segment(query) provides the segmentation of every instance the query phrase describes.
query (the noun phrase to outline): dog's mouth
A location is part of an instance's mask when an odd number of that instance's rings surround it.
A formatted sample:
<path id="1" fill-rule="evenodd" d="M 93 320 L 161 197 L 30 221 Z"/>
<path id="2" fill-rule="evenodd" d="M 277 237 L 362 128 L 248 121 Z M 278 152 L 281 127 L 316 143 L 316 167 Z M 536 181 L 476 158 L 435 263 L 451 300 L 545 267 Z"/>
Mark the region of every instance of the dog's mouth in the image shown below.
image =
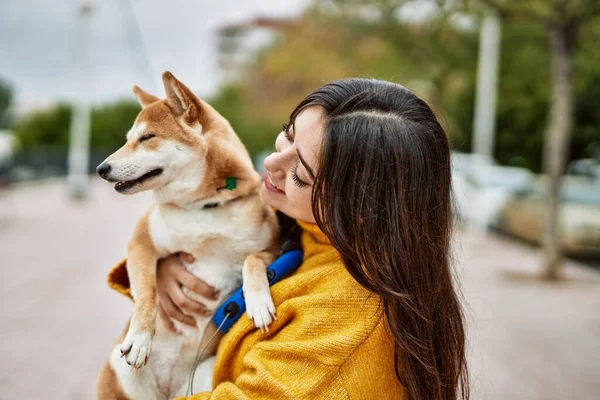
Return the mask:
<path id="1" fill-rule="evenodd" d="M 162 174 L 163 170 L 164 169 L 160 168 L 152 170 L 133 180 L 125 181 L 117 181 L 114 187 L 117 192 L 123 192 L 141 183 L 159 175 Z"/>

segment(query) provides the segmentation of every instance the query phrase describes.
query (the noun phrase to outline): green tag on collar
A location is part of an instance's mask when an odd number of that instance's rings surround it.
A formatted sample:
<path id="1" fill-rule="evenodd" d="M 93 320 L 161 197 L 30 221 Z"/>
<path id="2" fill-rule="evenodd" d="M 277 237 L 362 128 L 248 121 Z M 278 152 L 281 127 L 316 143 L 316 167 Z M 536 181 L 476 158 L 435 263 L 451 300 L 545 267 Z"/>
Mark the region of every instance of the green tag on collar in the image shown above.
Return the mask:
<path id="1" fill-rule="evenodd" d="M 234 190 L 236 187 L 237 186 L 235 177 L 227 177 L 226 180 L 226 184 L 225 188 L 229 190 Z"/>

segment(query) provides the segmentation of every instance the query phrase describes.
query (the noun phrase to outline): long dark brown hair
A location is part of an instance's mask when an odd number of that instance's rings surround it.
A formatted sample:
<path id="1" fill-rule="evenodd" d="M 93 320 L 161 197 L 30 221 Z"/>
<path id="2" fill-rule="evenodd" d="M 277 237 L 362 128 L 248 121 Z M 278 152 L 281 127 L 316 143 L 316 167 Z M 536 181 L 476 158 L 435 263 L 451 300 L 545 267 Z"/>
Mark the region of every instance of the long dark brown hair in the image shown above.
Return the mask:
<path id="1" fill-rule="evenodd" d="M 319 106 L 324 109 L 324 138 L 318 161 L 318 170 L 312 193 L 312 206 L 316 222 L 340 253 L 346 268 L 361 285 L 380 296 L 387 322 L 395 342 L 395 367 L 397 377 L 404 386 L 409 400 L 452 400 L 469 398 L 468 379 L 466 363 L 464 318 L 452 275 L 450 243 L 452 231 L 451 200 L 450 147 L 448 138 L 429 106 L 412 92 L 400 85 L 378 80 L 351 78 L 329 83 L 306 97 L 290 115 L 290 124 L 306 107 Z"/>

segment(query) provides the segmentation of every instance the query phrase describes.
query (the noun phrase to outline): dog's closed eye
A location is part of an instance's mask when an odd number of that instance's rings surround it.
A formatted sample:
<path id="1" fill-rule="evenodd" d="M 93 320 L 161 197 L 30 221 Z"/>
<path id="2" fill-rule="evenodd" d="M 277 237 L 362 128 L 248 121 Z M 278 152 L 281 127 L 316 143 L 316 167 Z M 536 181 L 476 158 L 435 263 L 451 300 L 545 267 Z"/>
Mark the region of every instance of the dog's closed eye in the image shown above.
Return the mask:
<path id="1" fill-rule="evenodd" d="M 156 136 L 155 134 L 149 133 L 151 134 L 146 134 L 142 136 L 139 138 L 139 142 L 142 142 L 150 139 Z"/>

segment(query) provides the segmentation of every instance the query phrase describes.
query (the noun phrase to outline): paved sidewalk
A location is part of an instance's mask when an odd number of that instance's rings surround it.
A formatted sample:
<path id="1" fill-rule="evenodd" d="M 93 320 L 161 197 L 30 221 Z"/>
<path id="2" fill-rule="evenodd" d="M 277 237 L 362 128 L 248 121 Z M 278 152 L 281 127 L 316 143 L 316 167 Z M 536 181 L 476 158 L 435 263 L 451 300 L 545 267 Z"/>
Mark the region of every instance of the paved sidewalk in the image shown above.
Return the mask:
<path id="1" fill-rule="evenodd" d="M 110 266 L 124 255 L 125 246 L 134 223 L 150 202 L 149 195 L 123 196 L 115 193 L 109 185 L 94 179 L 89 201 L 79 203 L 69 200 L 62 180 L 16 187 L 7 198 L 0 196 L 0 399 L 33 398 L 56 399 L 93 399 L 95 379 L 114 340 L 120 332 L 129 314 L 131 302 L 106 288 L 105 276 Z M 496 236 L 467 231 L 457 234 L 458 273 L 468 305 L 471 344 L 470 357 L 474 399 L 521 399 L 525 400 L 578 399 L 597 399 L 600 393 L 600 274 L 572 262 L 567 262 L 568 283 L 556 285 L 523 279 L 522 275 L 532 274 L 539 265 L 538 253 L 535 249 Z"/>

